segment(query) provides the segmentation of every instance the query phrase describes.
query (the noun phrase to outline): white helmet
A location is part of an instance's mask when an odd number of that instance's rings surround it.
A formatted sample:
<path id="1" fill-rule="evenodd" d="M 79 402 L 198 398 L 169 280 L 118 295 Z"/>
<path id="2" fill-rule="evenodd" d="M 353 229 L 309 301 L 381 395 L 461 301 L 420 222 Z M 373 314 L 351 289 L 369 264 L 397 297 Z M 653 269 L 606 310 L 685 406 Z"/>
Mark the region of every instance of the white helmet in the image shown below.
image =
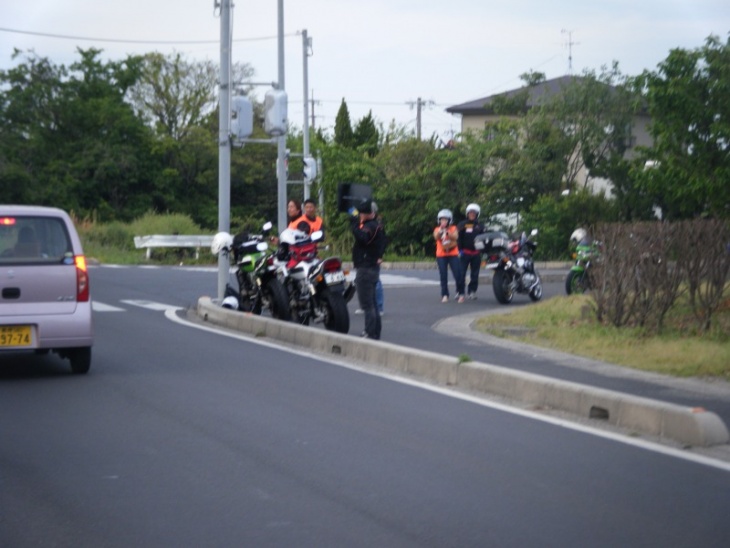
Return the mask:
<path id="1" fill-rule="evenodd" d="M 237 310 L 239 309 L 239 304 L 238 299 L 234 296 L 229 295 L 222 300 L 221 306 L 226 309 Z"/>
<path id="2" fill-rule="evenodd" d="M 439 223 L 442 218 L 446 218 L 447 219 L 449 224 L 451 224 L 453 217 L 451 210 L 447 209 L 443 209 L 438 212 L 437 217 L 437 223 Z"/>
<path id="3" fill-rule="evenodd" d="M 478 218 L 480 214 L 480 207 L 478 204 L 474 203 L 470 203 L 466 208 L 466 213 L 468 216 L 468 213 L 472 211 L 476 213 L 476 217 Z"/>
<path id="4" fill-rule="evenodd" d="M 291 245 L 295 245 L 300 244 L 304 242 L 310 238 L 306 233 L 297 229 L 293 229 L 287 228 L 280 235 L 280 242 Z"/>
<path id="5" fill-rule="evenodd" d="M 576 244 L 576 245 L 580 243 L 587 235 L 587 231 L 586 230 L 582 228 L 577 228 L 579 229 L 574 230 L 570 237 L 570 242 Z"/>
<path id="6" fill-rule="evenodd" d="M 229 233 L 225 232 L 218 232 L 213 238 L 211 245 L 211 254 L 218 255 L 222 251 L 226 250 L 230 250 L 233 243 L 233 238 Z"/>

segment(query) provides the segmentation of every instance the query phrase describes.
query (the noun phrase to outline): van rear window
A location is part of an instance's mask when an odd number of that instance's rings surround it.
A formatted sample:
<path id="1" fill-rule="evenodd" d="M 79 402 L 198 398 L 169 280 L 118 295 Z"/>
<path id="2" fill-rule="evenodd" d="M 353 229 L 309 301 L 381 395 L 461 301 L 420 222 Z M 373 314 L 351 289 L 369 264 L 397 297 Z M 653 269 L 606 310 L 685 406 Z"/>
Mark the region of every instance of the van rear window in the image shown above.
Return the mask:
<path id="1" fill-rule="evenodd" d="M 73 257 L 73 250 L 70 238 L 64 221 L 58 217 L 17 216 L 13 217 L 3 217 L 3 221 L 0 225 L 0 264 L 41 263 L 60 263 Z"/>

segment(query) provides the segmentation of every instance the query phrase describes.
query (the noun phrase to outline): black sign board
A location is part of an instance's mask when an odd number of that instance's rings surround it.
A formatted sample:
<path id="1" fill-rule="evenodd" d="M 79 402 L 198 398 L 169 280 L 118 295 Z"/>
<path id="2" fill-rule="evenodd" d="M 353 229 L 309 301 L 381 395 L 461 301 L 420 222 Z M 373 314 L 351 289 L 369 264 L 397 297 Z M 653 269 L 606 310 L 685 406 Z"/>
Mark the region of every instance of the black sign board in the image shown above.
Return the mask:
<path id="1" fill-rule="evenodd" d="M 338 185 L 337 204 L 338 212 L 347 212 L 350 207 L 355 207 L 356 209 L 363 200 L 372 198 L 372 188 L 368 185 L 353 183 L 341 183 Z"/>

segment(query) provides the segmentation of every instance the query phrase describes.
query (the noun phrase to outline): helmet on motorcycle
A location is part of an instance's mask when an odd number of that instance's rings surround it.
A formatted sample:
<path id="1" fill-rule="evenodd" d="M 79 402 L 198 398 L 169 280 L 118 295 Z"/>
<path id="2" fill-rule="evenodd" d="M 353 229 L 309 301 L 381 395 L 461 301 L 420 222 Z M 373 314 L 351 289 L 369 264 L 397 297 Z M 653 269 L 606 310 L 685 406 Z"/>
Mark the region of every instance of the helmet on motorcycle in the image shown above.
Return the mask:
<path id="1" fill-rule="evenodd" d="M 291 229 L 287 228 L 281 233 L 280 238 L 280 242 L 291 245 L 295 245 L 300 244 L 304 242 L 309 239 L 309 236 L 304 232 L 297 229 Z"/>
<path id="2" fill-rule="evenodd" d="M 233 238 L 229 233 L 225 232 L 218 232 L 213 238 L 211 245 L 211 254 L 218 255 L 222 251 L 230 249 L 233 243 Z"/>
<path id="3" fill-rule="evenodd" d="M 586 238 L 587 234 L 586 230 L 582 228 L 577 228 L 579 229 L 574 230 L 570 237 L 570 243 L 575 245 L 579 244 L 582 240 Z"/>
<path id="4" fill-rule="evenodd" d="M 480 207 L 478 204 L 474 203 L 470 203 L 466 208 L 466 212 L 467 216 L 472 211 L 476 213 L 476 218 L 478 218 L 480 214 Z"/>
<path id="5" fill-rule="evenodd" d="M 445 218 L 448 220 L 448 224 L 449 224 L 453 221 L 453 217 L 452 212 L 448 209 L 443 209 L 438 212 L 437 217 L 437 223 L 440 223 L 441 218 Z"/>
<path id="6" fill-rule="evenodd" d="M 234 310 L 239 310 L 239 303 L 237 298 L 229 295 L 229 296 L 224 298 L 221 304 L 223 308 Z"/>

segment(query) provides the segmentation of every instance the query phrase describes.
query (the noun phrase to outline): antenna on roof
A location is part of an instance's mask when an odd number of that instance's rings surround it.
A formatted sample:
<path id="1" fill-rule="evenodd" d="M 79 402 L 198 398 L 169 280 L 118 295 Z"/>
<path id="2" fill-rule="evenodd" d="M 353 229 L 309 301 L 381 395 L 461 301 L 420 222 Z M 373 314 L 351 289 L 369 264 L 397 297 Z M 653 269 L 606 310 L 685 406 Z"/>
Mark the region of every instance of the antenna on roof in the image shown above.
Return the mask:
<path id="1" fill-rule="evenodd" d="M 568 74 L 572 74 L 572 46 L 581 44 L 573 41 L 572 38 L 573 31 L 571 30 L 562 29 L 560 34 L 568 34 L 568 39 L 567 46 L 569 51 L 568 64 L 569 64 L 568 69 Z"/>

